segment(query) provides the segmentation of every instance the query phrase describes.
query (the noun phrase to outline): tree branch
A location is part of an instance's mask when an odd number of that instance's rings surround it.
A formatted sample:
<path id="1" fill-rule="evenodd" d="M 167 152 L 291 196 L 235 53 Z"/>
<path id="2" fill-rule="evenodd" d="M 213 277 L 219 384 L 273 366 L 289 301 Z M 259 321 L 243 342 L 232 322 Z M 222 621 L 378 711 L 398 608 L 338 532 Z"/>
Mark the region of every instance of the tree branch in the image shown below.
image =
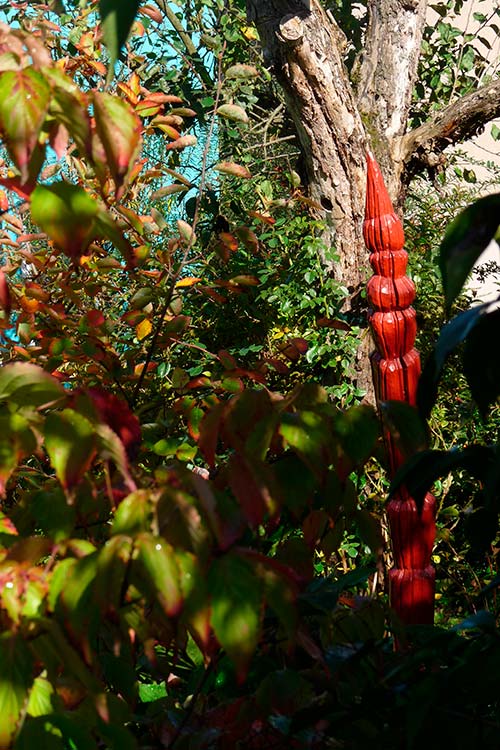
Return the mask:
<path id="1" fill-rule="evenodd" d="M 210 74 L 204 64 L 194 43 L 177 16 L 170 6 L 168 0 L 156 0 L 156 4 L 165 15 L 184 45 L 187 53 L 193 61 L 195 70 L 203 83 L 210 88 L 214 83 Z"/>
<path id="2" fill-rule="evenodd" d="M 405 165 L 407 172 L 411 174 L 418 172 L 427 167 L 435 167 L 439 160 L 439 154 L 448 146 L 467 140 L 475 135 L 490 121 L 500 115 L 500 79 L 499 79 L 463 97 L 433 115 L 427 122 L 406 134 L 395 143 L 395 158 Z"/>

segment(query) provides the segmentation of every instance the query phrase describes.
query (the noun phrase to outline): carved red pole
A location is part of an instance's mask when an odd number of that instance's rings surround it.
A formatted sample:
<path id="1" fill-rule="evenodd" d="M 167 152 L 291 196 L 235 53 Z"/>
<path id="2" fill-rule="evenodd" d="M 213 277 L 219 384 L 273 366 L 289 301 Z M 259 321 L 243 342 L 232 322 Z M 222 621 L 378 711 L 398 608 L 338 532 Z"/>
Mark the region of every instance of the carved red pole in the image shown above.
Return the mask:
<path id="1" fill-rule="evenodd" d="M 369 318 L 377 350 L 371 356 L 375 393 L 378 401 L 397 400 L 415 405 L 417 384 L 420 373 L 420 357 L 414 346 L 417 328 L 415 310 L 410 306 L 415 296 L 414 283 L 406 276 L 407 254 L 403 248 L 404 236 L 402 225 L 393 208 L 379 167 L 372 154 L 367 154 L 367 185 L 365 219 L 363 229 L 364 240 L 371 253 L 370 261 L 374 274 L 368 283 L 367 294 L 370 306 Z M 435 573 L 430 561 L 435 537 L 435 500 L 431 493 L 427 495 L 420 515 L 414 501 L 403 487 L 390 501 L 387 508 L 395 566 L 390 572 L 390 587 L 391 605 L 405 624 L 425 624 L 433 622 Z M 389 470 L 393 476 L 403 459 L 389 434 L 384 435 L 389 459 Z"/>

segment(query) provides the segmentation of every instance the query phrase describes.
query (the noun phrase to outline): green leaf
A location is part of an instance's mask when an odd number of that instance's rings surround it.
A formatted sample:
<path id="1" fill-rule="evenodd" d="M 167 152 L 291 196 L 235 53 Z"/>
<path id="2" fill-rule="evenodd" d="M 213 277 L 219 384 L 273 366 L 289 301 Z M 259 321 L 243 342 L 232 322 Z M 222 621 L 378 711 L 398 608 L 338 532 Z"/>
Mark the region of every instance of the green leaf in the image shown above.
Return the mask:
<path id="1" fill-rule="evenodd" d="M 360 464 L 367 460 L 373 451 L 379 432 L 378 418 L 373 408 L 369 406 L 362 405 L 352 407 L 344 412 L 340 412 L 335 416 L 334 427 L 335 432 L 339 437 L 342 448 L 355 464 Z"/>
<path id="2" fill-rule="evenodd" d="M 31 212 L 33 221 L 44 231 L 59 249 L 71 258 L 75 259 L 82 255 L 96 235 L 96 227 L 95 222 L 99 209 L 99 205 L 83 188 L 64 182 L 55 182 L 48 186 L 38 185 L 32 193 L 31 202 Z"/>
<path id="3" fill-rule="evenodd" d="M 164 681 L 159 683 L 157 682 L 143 683 L 139 685 L 139 698 L 142 703 L 149 703 L 167 697 L 167 692 L 165 683 Z"/>
<path id="4" fill-rule="evenodd" d="M 97 132 L 105 150 L 108 165 L 116 187 L 116 196 L 119 200 L 123 193 L 123 187 L 126 176 L 134 164 L 141 145 L 141 121 L 126 102 L 116 96 L 106 93 L 94 92 L 93 96 L 94 112 Z M 122 0 L 119 7 L 123 8 L 124 4 Z"/>
<path id="5" fill-rule="evenodd" d="M 461 450 L 453 449 L 449 451 L 431 450 L 422 451 L 411 458 L 398 470 L 390 486 L 389 495 L 393 496 L 401 485 L 405 486 L 409 494 L 415 501 L 418 507 L 422 507 L 425 496 L 437 479 L 447 476 L 453 470 L 459 468 L 464 469 L 478 479 L 484 482 L 496 459 L 496 454 L 493 448 L 479 445 L 472 445 Z"/>
<path id="6" fill-rule="evenodd" d="M 180 584 L 179 570 L 173 547 L 161 537 L 154 537 L 149 534 L 142 534 L 136 539 L 134 556 L 136 563 L 135 569 L 139 576 L 138 588 L 141 588 L 141 582 L 145 585 L 146 593 L 155 599 L 168 617 L 177 616 L 181 611 L 183 600 Z"/>
<path id="7" fill-rule="evenodd" d="M 419 451 L 424 450 L 428 447 L 428 436 L 426 426 L 416 409 L 405 402 L 397 401 L 386 401 L 379 404 L 380 411 L 383 422 L 397 446 L 404 460 Z"/>
<path id="8" fill-rule="evenodd" d="M 261 582 L 252 568 L 251 564 L 235 553 L 229 553 L 213 561 L 209 574 L 208 583 L 212 602 L 211 623 L 217 639 L 235 665 L 240 679 L 244 678 L 252 656 L 258 643 L 260 632 L 261 608 L 263 592 Z"/>
<path id="9" fill-rule="evenodd" d="M 228 78 L 244 78 L 242 79 L 257 77 L 259 73 L 258 72 L 257 68 L 251 65 L 241 63 L 230 66 L 225 72 L 225 77 Z"/>
<path id="10" fill-rule="evenodd" d="M 440 248 L 440 259 L 439 263 L 442 276 L 446 302 L 448 309 L 460 293 L 476 261 L 494 237 L 500 223 L 500 192 L 480 199 L 468 207 L 448 226 Z"/>
<path id="11" fill-rule="evenodd" d="M 298 413 L 283 413 L 280 429 L 280 433 L 286 441 L 315 473 L 320 474 L 326 467 L 328 462 L 327 458 L 331 444 L 331 432 L 325 420 L 315 412 L 309 411 L 302 411 Z"/>
<path id="12" fill-rule="evenodd" d="M 45 484 L 43 489 L 27 495 L 22 505 L 23 513 L 22 518 L 25 524 L 31 522 L 46 535 L 57 543 L 69 538 L 73 531 L 76 518 L 76 511 L 74 506 L 70 506 L 64 493 L 59 485 L 54 482 Z"/>
<path id="13" fill-rule="evenodd" d="M 32 453 L 36 448 L 37 442 L 26 418 L 20 414 L 9 414 L 0 416 L 0 493 L 4 492 L 7 481 L 22 459 Z"/>
<path id="14" fill-rule="evenodd" d="M 91 129 L 86 96 L 78 87 L 71 78 L 58 67 L 44 69 L 44 74 L 54 89 L 49 112 L 59 124 L 64 125 L 75 142 L 82 154 L 90 154 L 91 144 Z"/>
<path id="15" fill-rule="evenodd" d="M 417 396 L 417 405 L 422 418 L 427 419 L 437 398 L 438 385 L 442 370 L 449 355 L 458 345 L 464 341 L 491 306 L 491 302 L 471 308 L 458 315 L 442 328 L 436 346 L 426 362 L 419 381 Z"/>
<path id="16" fill-rule="evenodd" d="M 1 667 L 0 680 L 0 747 L 5 748 L 10 747 L 11 740 L 17 731 L 22 712 L 28 700 L 29 691 L 33 682 L 33 656 L 22 636 L 8 632 L 3 632 L 0 636 L 0 663 Z"/>
<path id="17" fill-rule="evenodd" d="M 41 716 L 51 713 L 53 709 L 52 704 L 52 695 L 55 693 L 52 685 L 45 677 L 37 677 L 34 682 L 33 686 L 30 693 L 27 711 L 29 715 L 34 717 Z"/>
<path id="18" fill-rule="evenodd" d="M 23 407 L 38 407 L 50 404 L 59 400 L 65 395 L 64 389 L 56 379 L 36 365 L 30 363 L 17 362 L 0 367 L 0 400 Z"/>
<path id="19" fill-rule="evenodd" d="M 473 397 L 484 417 L 490 405 L 495 402 L 500 393 L 500 350 L 498 346 L 492 346 L 492 342 L 498 342 L 500 334 L 500 310 L 497 309 L 480 317 L 476 325 L 469 333 L 466 340 L 463 358 L 464 373 L 467 379 Z"/>
<path id="20" fill-rule="evenodd" d="M 99 553 L 94 588 L 94 595 L 101 610 L 110 610 L 116 613 L 124 603 L 123 599 L 127 589 L 126 577 L 132 550 L 132 540 L 128 537 L 119 535 L 109 539 Z"/>
<path id="21" fill-rule="evenodd" d="M 151 495 L 147 490 L 137 490 L 126 497 L 120 504 L 116 511 L 111 532 L 114 535 L 125 535 L 134 536 L 142 532 L 148 532 L 151 526 L 153 507 Z"/>
<path id="22" fill-rule="evenodd" d="M 114 71 L 114 66 L 118 58 L 122 47 L 126 41 L 129 34 L 140 4 L 140 0 L 99 0 L 99 10 L 101 18 L 103 34 L 105 43 L 110 55 L 110 64 L 108 74 L 108 82 L 111 78 Z"/>
<path id="23" fill-rule="evenodd" d="M 75 487 L 89 468 L 95 453 L 95 431 L 91 422 L 82 415 L 72 409 L 66 409 L 61 412 L 49 414 L 46 419 L 44 432 L 45 438 L 45 446 L 56 475 L 64 488 L 70 490 Z"/>
<path id="24" fill-rule="evenodd" d="M 0 72 L 0 127 L 8 152 L 21 173 L 23 182 L 27 182 L 29 175 L 29 163 L 35 151 L 40 133 L 48 110 L 50 99 L 50 88 L 44 76 L 30 66 L 20 70 Z"/>
<path id="25" fill-rule="evenodd" d="M 89 731 L 75 718 L 59 713 L 53 713 L 49 716 L 42 716 L 30 719 L 25 723 L 14 750 L 31 750 L 35 748 L 39 750 L 75 750 L 97 750 L 97 745 Z"/>

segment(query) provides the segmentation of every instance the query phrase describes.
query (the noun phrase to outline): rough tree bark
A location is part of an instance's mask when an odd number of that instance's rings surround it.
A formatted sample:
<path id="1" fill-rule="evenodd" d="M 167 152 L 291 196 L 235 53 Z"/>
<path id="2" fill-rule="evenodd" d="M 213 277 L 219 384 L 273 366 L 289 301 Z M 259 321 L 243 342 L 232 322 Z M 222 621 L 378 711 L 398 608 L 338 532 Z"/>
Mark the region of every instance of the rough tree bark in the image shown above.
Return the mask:
<path id="1" fill-rule="evenodd" d="M 368 259 L 362 236 L 366 176 L 365 153 L 370 148 L 381 166 L 391 199 L 401 214 L 407 185 L 413 174 L 438 164 L 442 148 L 472 136 L 481 125 L 500 114 L 500 81 L 483 87 L 446 107 L 413 132 L 407 132 L 410 103 L 417 72 L 427 5 L 426 0 L 367 0 L 368 18 L 363 50 L 350 73 L 344 65 L 346 38 L 331 14 L 325 11 L 318 0 L 247 0 L 247 17 L 256 24 L 262 44 L 264 59 L 281 85 L 301 143 L 312 197 L 323 206 L 328 223 L 325 241 L 336 248 L 340 260 L 332 270 L 336 277 L 349 291 L 354 310 L 368 276 Z M 364 336 L 358 357 L 358 385 L 373 393 L 367 352 L 372 347 L 368 337 Z"/>

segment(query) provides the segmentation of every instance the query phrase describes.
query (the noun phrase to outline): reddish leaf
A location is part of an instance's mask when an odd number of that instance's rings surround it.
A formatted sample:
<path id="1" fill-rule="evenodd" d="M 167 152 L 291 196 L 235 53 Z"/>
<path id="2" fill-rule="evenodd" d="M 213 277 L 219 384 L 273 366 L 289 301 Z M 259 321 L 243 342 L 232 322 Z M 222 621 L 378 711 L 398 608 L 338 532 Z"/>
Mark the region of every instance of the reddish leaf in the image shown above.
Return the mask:
<path id="1" fill-rule="evenodd" d="M 4 311 L 7 317 L 10 315 L 11 309 L 11 297 L 9 287 L 6 276 L 4 272 L 0 270 L 0 306 Z"/>
<path id="2" fill-rule="evenodd" d="M 32 67 L 27 67 L 21 70 L 0 72 L 0 128 L 10 155 L 21 173 L 23 182 L 27 182 L 29 175 L 29 164 L 37 145 L 39 135 L 47 113 L 50 99 L 50 88 L 45 77 Z"/>
<path id="3" fill-rule="evenodd" d="M 105 150 L 108 164 L 115 183 L 117 199 L 121 197 L 125 180 L 139 152 L 141 141 L 141 121 L 126 102 L 113 95 L 106 93 L 94 92 L 93 97 L 95 120 L 97 132 Z"/>
<path id="4" fill-rule="evenodd" d="M 182 149 L 187 147 L 196 145 L 197 141 L 196 135 L 187 134 L 175 140 L 168 144 L 165 148 L 167 150 Z"/>

